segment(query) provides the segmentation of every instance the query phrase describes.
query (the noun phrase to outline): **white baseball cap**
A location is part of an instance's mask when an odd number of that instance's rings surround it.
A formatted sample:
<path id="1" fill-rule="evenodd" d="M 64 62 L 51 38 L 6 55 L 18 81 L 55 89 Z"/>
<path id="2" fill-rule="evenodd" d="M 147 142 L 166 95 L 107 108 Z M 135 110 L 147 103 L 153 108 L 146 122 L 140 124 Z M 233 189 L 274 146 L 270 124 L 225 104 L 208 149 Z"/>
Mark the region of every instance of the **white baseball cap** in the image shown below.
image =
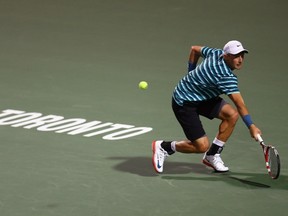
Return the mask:
<path id="1" fill-rule="evenodd" d="M 232 40 L 225 44 L 225 45 L 223 49 L 224 53 L 229 54 L 235 55 L 241 52 L 249 53 L 248 52 L 248 50 L 244 48 L 242 44 L 240 44 L 242 43 L 236 40 Z"/>

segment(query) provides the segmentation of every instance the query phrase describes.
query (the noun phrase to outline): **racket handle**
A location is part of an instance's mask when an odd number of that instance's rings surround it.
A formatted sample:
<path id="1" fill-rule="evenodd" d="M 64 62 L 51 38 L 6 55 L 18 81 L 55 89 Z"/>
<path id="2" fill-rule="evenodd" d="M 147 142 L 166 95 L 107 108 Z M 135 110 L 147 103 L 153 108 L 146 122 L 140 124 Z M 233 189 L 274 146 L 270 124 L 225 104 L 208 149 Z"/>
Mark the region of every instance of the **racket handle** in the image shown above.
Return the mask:
<path id="1" fill-rule="evenodd" d="M 259 135 L 258 133 L 257 138 L 260 143 L 264 141 L 263 140 L 260 134 Z"/>

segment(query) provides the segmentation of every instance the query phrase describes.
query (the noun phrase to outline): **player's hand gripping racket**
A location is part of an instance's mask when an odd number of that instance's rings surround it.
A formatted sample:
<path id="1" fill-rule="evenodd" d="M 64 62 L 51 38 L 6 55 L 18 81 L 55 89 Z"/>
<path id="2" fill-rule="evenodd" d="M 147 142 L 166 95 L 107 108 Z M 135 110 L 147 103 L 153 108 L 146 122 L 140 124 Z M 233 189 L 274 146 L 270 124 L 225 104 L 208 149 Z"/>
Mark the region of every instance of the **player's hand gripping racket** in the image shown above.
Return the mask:
<path id="1" fill-rule="evenodd" d="M 260 143 L 261 147 L 262 147 L 266 164 L 266 169 L 267 167 L 268 172 L 272 179 L 276 179 L 279 177 L 280 173 L 280 158 L 278 152 L 274 146 L 268 145 L 265 144 L 261 136 L 259 135 L 258 134 L 257 138 Z"/>

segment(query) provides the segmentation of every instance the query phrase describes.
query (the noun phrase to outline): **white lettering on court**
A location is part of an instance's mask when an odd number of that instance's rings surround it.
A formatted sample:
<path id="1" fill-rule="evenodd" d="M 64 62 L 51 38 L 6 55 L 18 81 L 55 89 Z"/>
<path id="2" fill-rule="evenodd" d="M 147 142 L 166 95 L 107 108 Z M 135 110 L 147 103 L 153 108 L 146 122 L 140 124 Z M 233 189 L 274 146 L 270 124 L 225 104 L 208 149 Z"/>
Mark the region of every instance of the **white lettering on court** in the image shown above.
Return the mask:
<path id="1" fill-rule="evenodd" d="M 101 134 L 103 135 L 102 139 L 107 140 L 116 140 L 125 139 L 147 133 L 153 130 L 151 127 L 138 127 L 131 125 L 115 123 L 98 121 L 93 121 L 87 122 L 87 120 L 82 118 L 76 118 L 66 119 L 62 116 L 54 115 L 44 115 L 38 112 L 27 112 L 18 110 L 10 109 L 5 109 L 0 114 L 0 125 L 4 126 L 9 125 L 12 127 L 20 127 L 28 129 L 36 128 L 37 131 L 48 132 L 54 131 L 56 133 L 65 133 L 69 135 L 76 135 L 80 134 L 85 137 L 91 137 L 96 136 Z"/>

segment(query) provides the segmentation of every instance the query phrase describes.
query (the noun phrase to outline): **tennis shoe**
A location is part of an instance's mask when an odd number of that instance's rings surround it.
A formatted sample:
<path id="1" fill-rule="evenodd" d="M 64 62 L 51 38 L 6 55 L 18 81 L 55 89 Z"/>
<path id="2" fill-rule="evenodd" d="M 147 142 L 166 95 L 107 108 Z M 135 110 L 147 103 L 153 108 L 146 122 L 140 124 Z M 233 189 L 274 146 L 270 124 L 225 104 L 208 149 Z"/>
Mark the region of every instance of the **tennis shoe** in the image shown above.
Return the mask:
<path id="1" fill-rule="evenodd" d="M 168 154 L 161 146 L 162 140 L 157 140 L 159 141 L 153 141 L 152 143 L 153 159 L 152 157 L 153 166 L 154 168 L 157 173 L 162 173 L 163 171 L 164 162 L 166 158 L 167 156 L 168 158 Z"/>
<path id="2" fill-rule="evenodd" d="M 202 161 L 205 165 L 210 167 L 212 168 L 217 172 L 225 172 L 229 171 L 229 168 L 225 166 L 223 161 L 222 160 L 220 156 L 220 154 L 211 155 L 207 155 L 205 154 L 203 158 L 203 161 Z"/>

